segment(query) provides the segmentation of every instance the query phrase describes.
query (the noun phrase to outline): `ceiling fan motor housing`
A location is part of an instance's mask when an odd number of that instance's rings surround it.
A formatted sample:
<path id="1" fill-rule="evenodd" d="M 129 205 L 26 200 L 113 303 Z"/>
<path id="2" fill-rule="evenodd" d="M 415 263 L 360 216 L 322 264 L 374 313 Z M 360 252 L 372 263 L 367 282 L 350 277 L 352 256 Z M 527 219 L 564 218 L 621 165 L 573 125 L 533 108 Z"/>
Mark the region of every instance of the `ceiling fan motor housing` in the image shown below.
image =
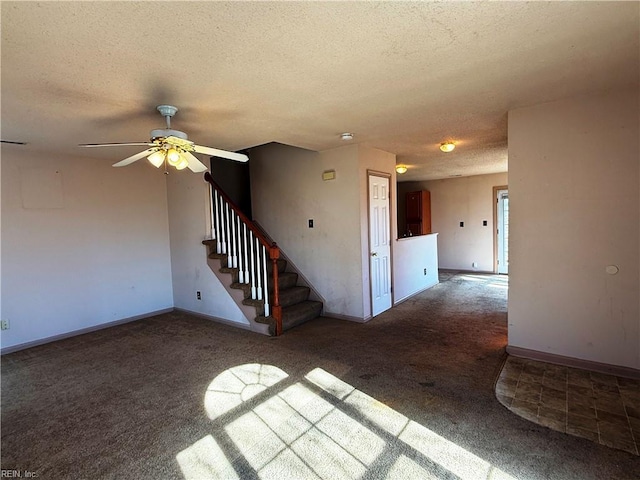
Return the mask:
<path id="1" fill-rule="evenodd" d="M 181 131 L 170 129 L 155 129 L 150 132 L 150 136 L 153 141 L 160 138 L 165 138 L 173 136 L 184 140 L 188 140 L 187 134 Z"/>

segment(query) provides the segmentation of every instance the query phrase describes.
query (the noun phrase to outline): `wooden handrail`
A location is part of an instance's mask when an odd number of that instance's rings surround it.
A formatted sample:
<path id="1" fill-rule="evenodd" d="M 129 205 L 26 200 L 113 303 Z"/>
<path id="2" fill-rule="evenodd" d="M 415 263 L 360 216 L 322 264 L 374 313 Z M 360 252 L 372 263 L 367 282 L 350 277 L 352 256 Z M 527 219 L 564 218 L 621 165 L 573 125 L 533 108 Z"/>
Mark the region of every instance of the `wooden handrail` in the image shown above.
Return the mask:
<path id="1" fill-rule="evenodd" d="M 227 195 L 215 181 L 209 172 L 205 172 L 204 177 L 205 181 L 211 185 L 255 236 L 259 241 L 269 252 L 269 257 L 272 262 L 273 294 L 272 315 L 276 319 L 275 333 L 276 337 L 282 333 L 282 308 L 279 302 L 279 293 L 277 260 L 281 257 L 279 248 L 275 242 L 270 242 L 252 220 L 247 217 L 235 204 L 231 198 Z"/>
<path id="2" fill-rule="evenodd" d="M 268 248 L 269 248 L 276 243 L 270 243 L 268 239 L 264 235 L 242 211 L 237 207 L 233 201 L 221 188 L 213 179 L 210 172 L 205 172 L 204 177 L 205 181 L 211 184 L 216 190 L 220 196 L 224 199 L 240 218 L 249 228 L 263 245 Z"/>

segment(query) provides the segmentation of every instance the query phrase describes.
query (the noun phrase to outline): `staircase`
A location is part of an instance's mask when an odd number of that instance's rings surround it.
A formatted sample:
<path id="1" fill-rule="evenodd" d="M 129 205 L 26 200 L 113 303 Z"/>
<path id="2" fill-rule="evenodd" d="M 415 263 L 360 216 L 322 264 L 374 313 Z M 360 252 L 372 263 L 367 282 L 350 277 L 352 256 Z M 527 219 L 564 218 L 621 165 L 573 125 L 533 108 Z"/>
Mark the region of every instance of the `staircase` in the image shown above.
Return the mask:
<path id="1" fill-rule="evenodd" d="M 259 228 L 238 209 L 207 172 L 204 179 L 211 185 L 211 229 L 213 238 L 202 242 L 208 248 L 208 259 L 220 261 L 211 265 L 212 269 L 217 268 L 219 273 L 228 275 L 217 275 L 223 283 L 228 279 L 225 288 L 242 292 L 242 295 L 230 295 L 246 307 L 253 307 L 255 314 L 254 323 L 267 327 L 254 329 L 270 335 L 278 335 L 289 329 L 320 316 L 323 306 L 322 302 L 310 300 L 310 287 L 298 285 L 298 274 L 288 270 L 288 262 L 280 256 L 280 251 L 276 244 L 269 241 Z M 249 319 L 248 309 L 241 307 Z"/>

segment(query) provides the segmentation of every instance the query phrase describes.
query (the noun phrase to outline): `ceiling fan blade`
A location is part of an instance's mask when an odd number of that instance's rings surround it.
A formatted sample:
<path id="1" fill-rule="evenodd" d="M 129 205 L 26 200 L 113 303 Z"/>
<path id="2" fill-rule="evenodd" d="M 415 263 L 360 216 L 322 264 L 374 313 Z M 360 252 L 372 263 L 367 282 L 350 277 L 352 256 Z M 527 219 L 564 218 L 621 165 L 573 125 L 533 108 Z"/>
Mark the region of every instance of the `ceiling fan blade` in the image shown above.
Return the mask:
<path id="1" fill-rule="evenodd" d="M 117 146 L 149 146 L 154 145 L 153 143 L 145 142 L 132 142 L 128 143 L 113 143 L 91 144 L 80 144 L 77 146 L 82 147 L 94 147 Z"/>
<path id="2" fill-rule="evenodd" d="M 199 173 L 204 172 L 208 170 L 207 166 L 206 166 L 192 154 L 186 150 L 183 154 L 188 162 L 188 168 L 195 173 Z"/>
<path id="3" fill-rule="evenodd" d="M 149 155 L 155 151 L 157 150 L 155 149 L 151 148 L 131 156 L 121 161 L 114 164 L 112 165 L 115 167 L 120 167 L 128 165 L 136 161 Z"/>
<path id="4" fill-rule="evenodd" d="M 248 158 L 246 155 L 234 152 L 227 151 L 198 145 L 194 145 L 194 150 L 198 153 L 213 156 L 220 157 L 242 162 L 247 162 Z"/>

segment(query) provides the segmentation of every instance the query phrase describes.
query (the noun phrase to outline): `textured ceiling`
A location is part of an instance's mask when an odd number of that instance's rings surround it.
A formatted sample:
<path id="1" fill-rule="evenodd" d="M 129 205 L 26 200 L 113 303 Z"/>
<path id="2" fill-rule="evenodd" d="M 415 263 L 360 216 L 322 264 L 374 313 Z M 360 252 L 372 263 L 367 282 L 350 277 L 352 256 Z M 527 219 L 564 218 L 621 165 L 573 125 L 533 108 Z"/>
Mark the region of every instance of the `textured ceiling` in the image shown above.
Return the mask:
<path id="1" fill-rule="evenodd" d="M 3 145 L 3 151 L 21 149 L 115 162 L 139 150 L 136 146 L 81 150 L 77 143 L 147 141 L 150 130 L 164 125 L 154 106 L 165 102 L 180 107 L 172 125 L 200 144 L 236 150 L 274 141 L 315 150 L 340 147 L 339 133 L 354 132 L 354 142 L 394 153 L 409 169 L 403 181 L 507 171 L 507 111 L 514 108 L 587 93 L 637 86 L 639 73 L 639 2 L 607 2 L 446 2 L 1 2 L 2 139 L 28 142 L 26 146 Z M 453 139 L 459 147 L 451 154 L 438 151 L 440 141 Z"/>

